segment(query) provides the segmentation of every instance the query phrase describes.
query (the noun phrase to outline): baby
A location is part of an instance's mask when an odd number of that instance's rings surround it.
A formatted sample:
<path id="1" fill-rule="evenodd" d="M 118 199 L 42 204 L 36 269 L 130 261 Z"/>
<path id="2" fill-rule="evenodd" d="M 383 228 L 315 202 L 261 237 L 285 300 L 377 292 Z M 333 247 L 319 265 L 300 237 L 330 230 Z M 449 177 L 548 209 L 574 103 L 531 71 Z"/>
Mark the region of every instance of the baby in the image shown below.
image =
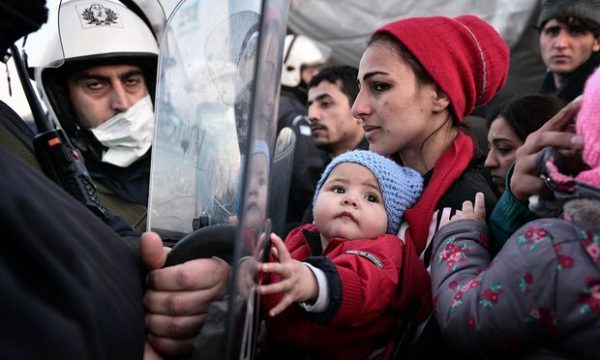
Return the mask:
<path id="1" fill-rule="evenodd" d="M 278 357 L 303 354 L 312 358 L 364 358 L 381 348 L 386 335 L 395 330 L 400 305 L 396 292 L 403 263 L 404 243 L 396 236 L 405 210 L 413 205 L 422 193 L 423 178 L 414 170 L 400 166 L 393 161 L 370 151 L 355 150 L 338 156 L 328 165 L 317 185 L 314 200 L 314 223 L 296 228 L 287 237 L 285 243 L 276 235 L 271 235 L 273 262 L 261 264 L 258 269 L 263 272 L 263 285 L 258 287 L 263 312 L 269 314 L 266 320 L 268 344 L 262 350 L 266 357 Z M 423 293 L 430 297 L 428 289 L 422 289 Z"/>

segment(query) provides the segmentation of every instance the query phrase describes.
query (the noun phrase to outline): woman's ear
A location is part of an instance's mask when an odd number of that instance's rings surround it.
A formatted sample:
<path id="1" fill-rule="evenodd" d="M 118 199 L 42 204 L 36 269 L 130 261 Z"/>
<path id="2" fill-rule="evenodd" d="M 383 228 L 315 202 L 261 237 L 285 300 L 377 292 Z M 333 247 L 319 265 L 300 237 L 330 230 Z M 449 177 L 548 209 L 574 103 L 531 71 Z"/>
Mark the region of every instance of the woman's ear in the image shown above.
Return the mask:
<path id="1" fill-rule="evenodd" d="M 442 91 L 438 89 L 438 90 L 435 91 L 433 102 L 433 108 L 434 112 L 440 112 L 445 110 L 449 107 L 450 101 L 447 95 Z"/>

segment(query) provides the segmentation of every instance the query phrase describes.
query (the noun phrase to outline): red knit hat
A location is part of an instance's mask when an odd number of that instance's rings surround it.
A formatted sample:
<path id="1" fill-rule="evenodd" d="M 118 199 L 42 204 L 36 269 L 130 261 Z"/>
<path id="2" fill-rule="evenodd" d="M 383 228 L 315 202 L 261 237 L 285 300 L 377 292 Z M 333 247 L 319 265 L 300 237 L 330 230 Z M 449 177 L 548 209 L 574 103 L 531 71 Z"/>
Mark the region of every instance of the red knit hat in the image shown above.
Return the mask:
<path id="1" fill-rule="evenodd" d="M 509 49 L 497 31 L 483 20 L 471 15 L 466 15 L 454 18 L 442 17 L 419 17 L 404 19 L 387 24 L 375 31 L 373 35 L 380 33 L 388 33 L 397 39 L 411 52 L 450 100 L 452 110 L 458 121 L 470 114 L 475 106 L 485 104 L 503 87 L 507 76 L 509 60 Z"/>

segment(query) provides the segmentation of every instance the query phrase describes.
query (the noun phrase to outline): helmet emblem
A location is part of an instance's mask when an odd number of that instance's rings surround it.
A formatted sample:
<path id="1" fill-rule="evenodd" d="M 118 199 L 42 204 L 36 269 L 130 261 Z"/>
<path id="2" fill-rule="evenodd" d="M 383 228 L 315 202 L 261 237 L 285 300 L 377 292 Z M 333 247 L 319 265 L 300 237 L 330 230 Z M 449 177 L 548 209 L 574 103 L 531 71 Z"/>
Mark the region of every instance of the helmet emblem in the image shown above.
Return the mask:
<path id="1" fill-rule="evenodd" d="M 118 15 L 117 12 L 100 4 L 96 3 L 92 3 L 88 8 L 84 9 L 81 14 L 82 18 L 86 21 L 88 25 L 102 26 L 106 26 L 116 24 L 118 19 Z"/>

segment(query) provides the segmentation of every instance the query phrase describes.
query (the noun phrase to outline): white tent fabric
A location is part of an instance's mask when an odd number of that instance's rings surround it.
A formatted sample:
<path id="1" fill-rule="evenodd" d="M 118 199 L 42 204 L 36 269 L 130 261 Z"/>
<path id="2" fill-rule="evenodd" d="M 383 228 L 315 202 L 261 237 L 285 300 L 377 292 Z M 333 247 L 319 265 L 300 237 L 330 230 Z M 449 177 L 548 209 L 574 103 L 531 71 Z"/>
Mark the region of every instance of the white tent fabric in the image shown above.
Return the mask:
<path id="1" fill-rule="evenodd" d="M 534 28 L 543 0 L 366 0 L 291 0 L 289 23 L 290 30 L 311 37 L 328 45 L 333 49 L 333 60 L 338 63 L 357 66 L 361 55 L 371 32 L 380 25 L 396 19 L 414 16 L 425 16 L 438 15 L 455 16 L 468 13 L 480 16 L 494 26 L 501 34 L 511 49 L 511 67 L 506 92 L 519 94 L 535 92 L 539 89 L 544 71 L 544 67 L 539 55 L 538 36 Z M 23 114 L 27 115 L 29 108 L 17 88 L 17 95 L 12 97 L 1 96 L 6 99 Z M 180 0 L 159 0 L 168 17 Z M 0 95 L 4 95 L 8 88 L 5 84 L 5 78 L 0 78 Z M 145 9 L 152 0 L 131 0 Z"/>
<path id="2" fill-rule="evenodd" d="M 436 15 L 455 16 L 466 14 L 476 15 L 489 22 L 503 37 L 511 49 L 511 67 L 507 92 L 516 93 L 534 92 L 539 88 L 544 71 L 543 64 L 540 59 L 537 32 L 533 27 L 536 23 L 543 0 L 414 0 L 291 0 L 290 16 L 288 25 L 291 31 L 305 35 L 329 45 L 333 51 L 333 60 L 338 63 L 357 65 L 371 32 L 379 26 L 396 19 L 417 16 L 432 16 Z"/>
<path id="3" fill-rule="evenodd" d="M 336 59 L 348 63 L 357 63 L 370 33 L 379 26 L 396 19 L 417 16 L 458 16 L 466 13 L 476 15 L 487 21 L 499 31 L 509 46 L 515 46 L 525 31 L 529 18 L 535 13 L 537 5 L 542 0 L 498 0 L 494 1 L 460 0 L 449 1 L 445 0 L 421 0 L 403 1 L 373 0 L 369 1 L 359 0 L 292 0 L 289 22 L 289 27 L 294 31 L 311 37 L 332 46 Z"/>
<path id="4" fill-rule="evenodd" d="M 291 31 L 308 36 L 331 47 L 333 51 L 332 60 L 337 63 L 357 66 L 369 36 L 374 29 L 392 20 L 416 16 L 431 16 L 435 15 L 452 16 L 467 14 L 476 15 L 489 22 L 503 37 L 511 49 L 511 66 L 508 81 L 504 93 L 519 94 L 536 92 L 540 87 L 545 68 L 539 54 L 538 33 L 533 27 L 536 23 L 543 0 L 373 0 L 291 0 L 288 26 Z M 168 15 L 180 0 L 160 0 Z"/>

